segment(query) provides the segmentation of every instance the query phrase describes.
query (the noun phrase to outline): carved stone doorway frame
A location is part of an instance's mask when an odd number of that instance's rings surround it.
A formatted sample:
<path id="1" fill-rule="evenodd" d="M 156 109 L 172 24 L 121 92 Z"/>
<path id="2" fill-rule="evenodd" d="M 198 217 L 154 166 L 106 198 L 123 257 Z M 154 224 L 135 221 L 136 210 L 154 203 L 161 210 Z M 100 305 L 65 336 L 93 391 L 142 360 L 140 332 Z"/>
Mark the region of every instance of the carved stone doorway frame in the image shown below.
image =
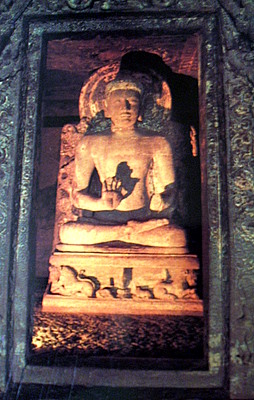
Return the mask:
<path id="1" fill-rule="evenodd" d="M 126 30 L 136 32 L 150 32 L 155 30 L 168 34 L 198 34 L 200 39 L 200 139 L 202 174 L 202 187 L 204 210 L 203 228 L 208 262 L 203 271 L 205 277 L 203 290 L 205 298 L 206 334 L 206 348 L 208 363 L 207 370 L 182 371 L 162 370 L 126 370 L 91 368 L 75 368 L 75 385 L 93 386 L 169 388 L 196 388 L 205 389 L 222 388 L 225 384 L 228 354 L 226 345 L 228 328 L 227 324 L 229 305 L 227 282 L 228 273 L 226 252 L 227 240 L 226 205 L 223 193 L 225 184 L 225 168 L 223 164 L 225 145 L 222 133 L 224 117 L 220 110 L 221 94 L 221 77 L 219 71 L 220 41 L 216 14 L 209 12 L 184 14 L 164 12 L 160 14 L 148 13 L 139 15 L 132 13 L 108 14 L 106 19 L 97 14 L 81 15 L 69 17 L 54 17 L 47 19 L 36 17 L 25 18 L 22 31 L 25 48 L 25 57 L 20 104 L 23 120 L 21 129 L 24 134 L 24 142 L 20 143 L 22 156 L 22 171 L 20 193 L 20 208 L 18 223 L 17 244 L 14 262 L 16 281 L 14 300 L 11 308 L 12 320 L 15 324 L 10 323 L 11 339 L 10 347 L 13 351 L 13 358 L 8 360 L 14 382 L 48 384 L 53 381 L 55 385 L 71 385 L 73 381 L 73 367 L 52 367 L 28 365 L 26 360 L 30 337 L 30 297 L 34 272 L 33 262 L 32 235 L 29 226 L 32 213 L 32 198 L 35 152 L 39 131 L 38 123 L 40 114 L 41 94 L 41 74 L 44 67 L 45 43 L 51 37 L 67 37 L 71 34 L 78 33 L 102 32 L 115 33 Z"/>

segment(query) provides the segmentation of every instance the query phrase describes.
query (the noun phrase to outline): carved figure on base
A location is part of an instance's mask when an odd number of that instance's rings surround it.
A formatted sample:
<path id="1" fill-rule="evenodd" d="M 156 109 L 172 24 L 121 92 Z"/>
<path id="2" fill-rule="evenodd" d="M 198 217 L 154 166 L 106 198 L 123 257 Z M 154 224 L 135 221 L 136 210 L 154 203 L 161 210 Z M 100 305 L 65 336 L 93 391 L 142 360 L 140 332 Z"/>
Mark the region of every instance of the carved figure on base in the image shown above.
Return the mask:
<path id="1" fill-rule="evenodd" d="M 51 293 L 58 294 L 66 296 L 74 296 L 85 298 L 90 298 L 94 297 L 95 289 L 95 284 L 91 279 L 87 278 L 80 278 L 74 269 L 68 266 L 63 266 L 59 268 L 55 267 L 50 267 L 50 277 L 49 282 L 51 285 Z"/>
<path id="2" fill-rule="evenodd" d="M 153 289 L 153 293 L 155 298 L 164 300 L 171 299 L 191 299 L 195 300 L 199 298 L 198 297 L 196 291 L 197 281 L 197 277 L 195 271 L 191 270 L 187 270 L 184 274 L 174 281 L 168 282 L 163 280 L 159 282 L 155 285 Z"/>

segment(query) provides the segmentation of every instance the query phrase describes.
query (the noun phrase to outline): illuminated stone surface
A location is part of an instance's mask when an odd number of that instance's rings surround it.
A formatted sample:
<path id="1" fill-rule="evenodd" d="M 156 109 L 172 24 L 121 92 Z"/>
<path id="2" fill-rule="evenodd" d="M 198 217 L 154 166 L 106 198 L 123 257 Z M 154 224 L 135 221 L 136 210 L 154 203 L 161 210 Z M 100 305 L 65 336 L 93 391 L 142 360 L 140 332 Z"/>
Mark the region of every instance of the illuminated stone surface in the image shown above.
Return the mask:
<path id="1" fill-rule="evenodd" d="M 111 119 L 111 128 L 82 135 L 86 130 L 83 111 L 81 106 L 81 122 L 78 128 L 70 126 L 64 132 L 61 155 L 65 157 L 65 148 L 69 154 L 69 148 L 75 149 L 73 164 L 68 160 L 60 171 L 57 204 L 55 242 L 57 250 L 50 259 L 49 293 L 44 294 L 43 311 L 69 311 L 95 313 L 124 313 L 126 309 L 126 302 L 130 304 L 128 312 L 136 314 L 177 312 L 181 314 L 202 313 L 202 304 L 196 293 L 196 273 L 200 267 L 197 258 L 188 254 L 186 235 L 184 229 L 175 224 L 173 216 L 175 211 L 174 199 L 176 188 L 172 149 L 167 139 L 147 129 L 139 129 L 136 122 L 141 114 L 141 101 L 144 90 L 137 77 L 120 75 L 105 88 L 105 94 L 102 100 L 105 116 Z M 169 87 L 163 82 L 161 98 L 156 100 L 159 107 L 171 107 L 171 96 Z M 98 176 L 97 193 L 91 190 L 93 176 L 96 170 Z M 113 247 L 116 241 L 119 247 Z M 85 97 L 82 89 L 81 96 Z"/>
<path id="2" fill-rule="evenodd" d="M 119 253 L 118 248 L 112 248 L 110 252 L 70 253 L 55 253 L 50 260 L 51 265 L 50 270 L 51 295 L 46 293 L 43 300 L 43 311 L 66 311 L 104 314 L 111 313 L 122 314 L 126 313 L 135 314 L 159 314 L 169 312 L 173 313 L 202 314 L 202 304 L 196 293 L 196 281 L 199 264 L 196 256 L 188 255 L 153 254 L 137 252 L 137 247 L 128 253 Z M 65 300 L 68 295 L 68 301 Z"/>
<path id="3" fill-rule="evenodd" d="M 111 129 L 95 135 L 84 135 L 76 147 L 74 173 L 72 185 L 72 205 L 78 209 L 95 212 L 106 212 L 105 223 L 100 225 L 91 218 L 86 221 L 81 220 L 63 224 L 59 230 L 60 242 L 70 244 L 88 244 L 103 243 L 118 240 L 125 242 L 151 246 L 170 247 L 186 247 L 186 240 L 183 230 L 170 225 L 169 220 L 160 218 L 160 213 L 169 207 L 169 192 L 175 180 L 173 164 L 172 150 L 167 140 L 148 131 L 141 131 L 135 126 L 140 112 L 141 88 L 136 81 L 124 79 L 115 80 L 106 87 L 105 114 L 111 121 Z M 102 185 L 100 197 L 91 195 L 89 191 L 90 181 L 95 168 Z M 156 218 L 152 219 L 148 213 L 154 210 Z M 125 223 L 120 225 L 120 217 Z M 148 182 L 150 177 L 152 183 Z M 113 213 L 115 210 L 119 215 Z"/>
<path id="4" fill-rule="evenodd" d="M 203 319 L 196 316 L 164 316 L 110 315 L 102 315 L 96 316 L 84 314 L 71 314 L 43 313 L 37 308 L 34 314 L 33 336 L 32 345 L 33 355 L 32 359 L 34 363 L 43 362 L 43 357 L 46 363 L 57 362 L 57 356 L 65 355 L 80 355 L 79 363 L 92 363 L 91 356 L 103 357 L 101 361 L 105 367 L 107 361 L 112 366 L 114 361 L 112 357 L 121 357 L 118 365 L 124 365 L 124 357 L 127 357 L 127 365 L 136 368 L 141 357 L 146 357 L 145 368 L 149 368 L 149 357 L 166 358 L 182 357 L 186 358 L 201 358 L 203 354 Z M 154 358 L 150 366 L 157 366 Z M 132 364 L 129 357 L 136 357 Z M 107 360 L 102 356 L 109 356 Z M 65 357 L 64 364 L 68 362 Z"/>

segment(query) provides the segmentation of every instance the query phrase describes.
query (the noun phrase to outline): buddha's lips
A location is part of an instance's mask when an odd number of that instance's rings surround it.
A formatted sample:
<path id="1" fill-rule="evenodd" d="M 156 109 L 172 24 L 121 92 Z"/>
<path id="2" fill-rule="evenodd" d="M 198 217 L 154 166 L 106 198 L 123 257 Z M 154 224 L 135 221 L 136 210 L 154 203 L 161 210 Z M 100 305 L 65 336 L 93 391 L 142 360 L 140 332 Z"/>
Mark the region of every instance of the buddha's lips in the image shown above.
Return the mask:
<path id="1" fill-rule="evenodd" d="M 126 112 L 122 112 L 121 114 L 120 112 L 120 116 L 126 118 L 127 118 L 131 117 L 131 113 Z"/>

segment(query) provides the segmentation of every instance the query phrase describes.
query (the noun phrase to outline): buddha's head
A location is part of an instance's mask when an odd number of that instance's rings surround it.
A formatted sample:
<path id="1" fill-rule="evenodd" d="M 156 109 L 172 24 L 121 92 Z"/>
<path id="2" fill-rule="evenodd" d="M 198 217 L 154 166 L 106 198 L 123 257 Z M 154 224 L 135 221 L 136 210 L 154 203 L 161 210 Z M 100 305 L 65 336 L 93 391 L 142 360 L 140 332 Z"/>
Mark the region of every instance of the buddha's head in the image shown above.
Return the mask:
<path id="1" fill-rule="evenodd" d="M 140 106 L 143 89 L 141 85 L 135 80 L 131 78 L 127 77 L 118 77 L 113 81 L 109 83 L 106 87 L 105 94 L 105 116 L 111 119 L 113 125 L 117 128 L 130 128 L 134 126 L 139 116 L 140 110 Z"/>

